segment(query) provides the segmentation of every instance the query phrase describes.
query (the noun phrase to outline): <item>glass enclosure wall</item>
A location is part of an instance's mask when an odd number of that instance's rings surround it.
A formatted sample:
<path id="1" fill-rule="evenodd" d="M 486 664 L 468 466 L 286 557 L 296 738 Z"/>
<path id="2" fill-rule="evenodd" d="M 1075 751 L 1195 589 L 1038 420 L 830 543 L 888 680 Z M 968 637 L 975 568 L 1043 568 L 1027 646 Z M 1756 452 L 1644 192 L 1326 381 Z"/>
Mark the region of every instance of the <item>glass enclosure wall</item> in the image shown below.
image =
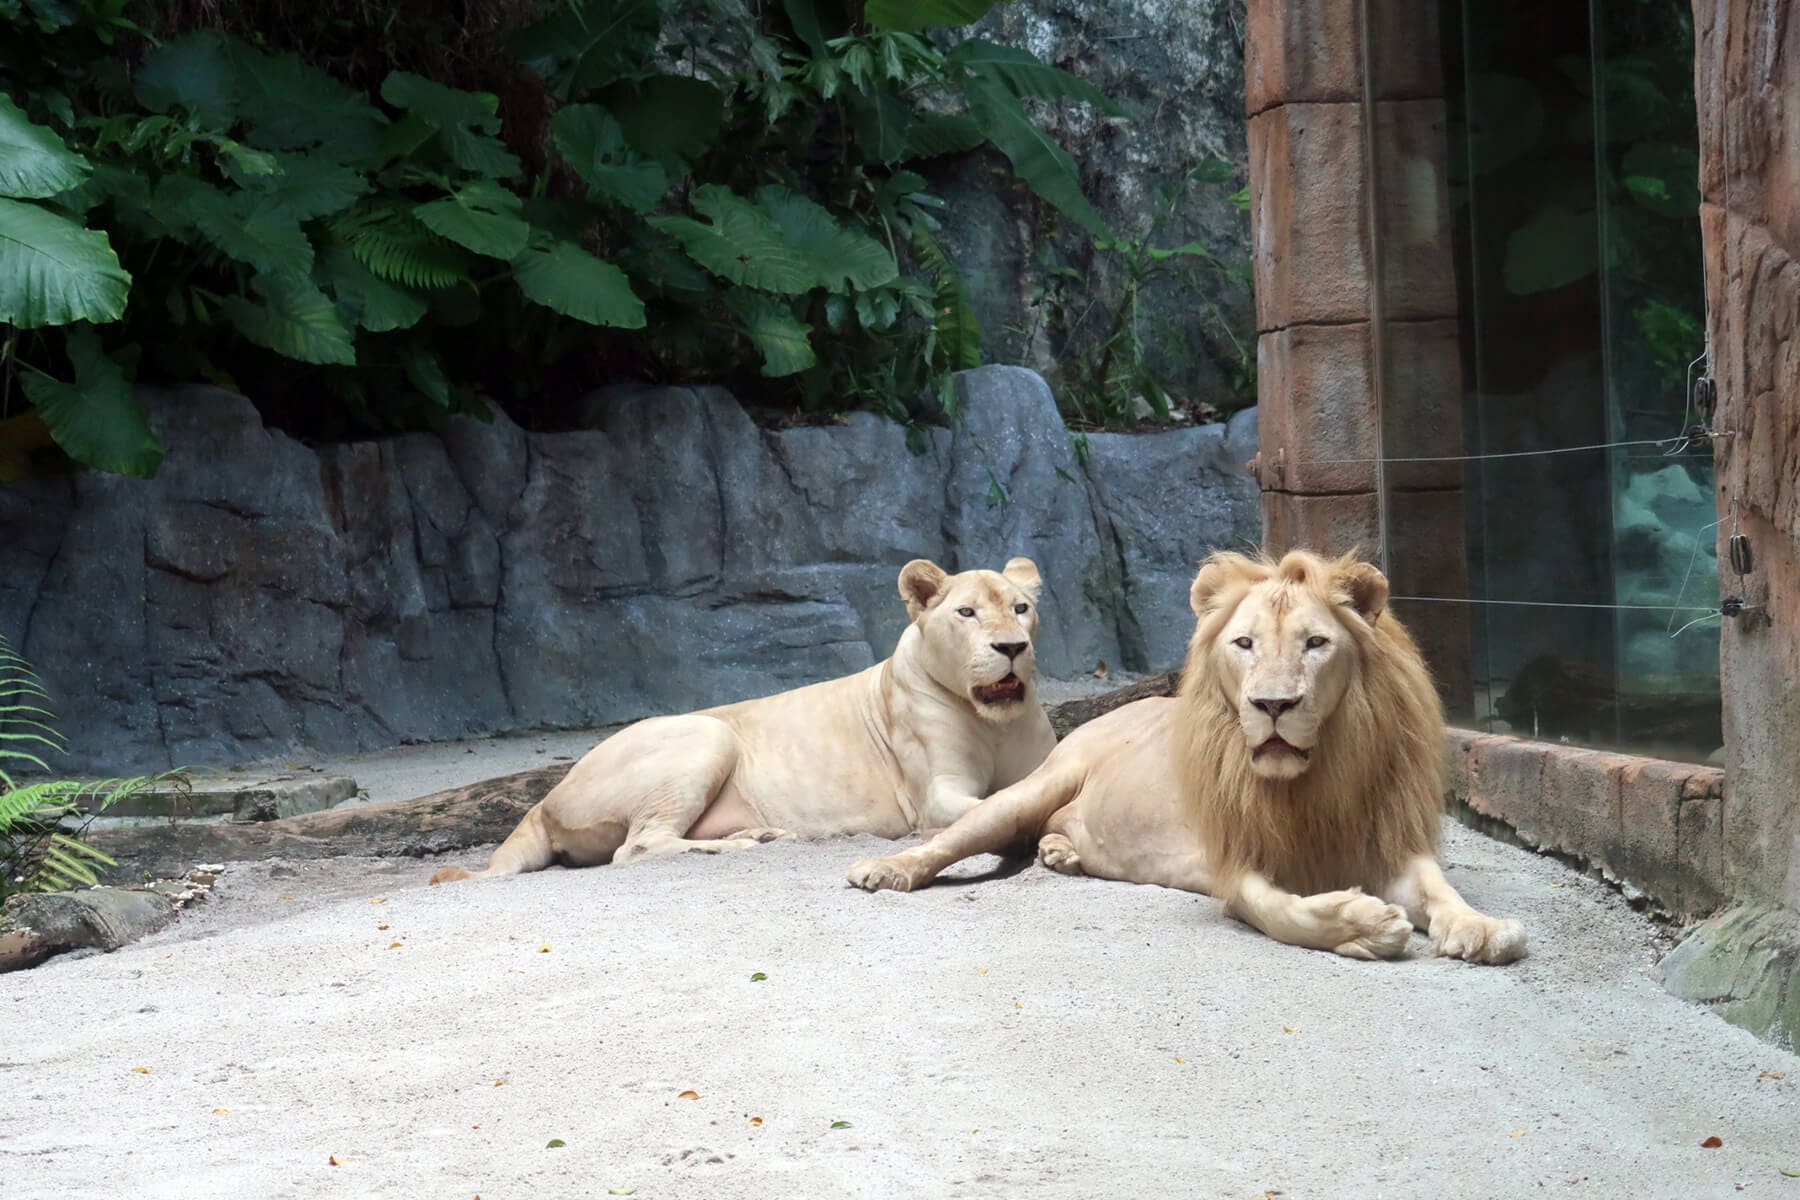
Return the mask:
<path id="1" fill-rule="evenodd" d="M 1371 120 L 1372 231 L 1382 305 L 1378 318 L 1383 455 L 1392 459 L 1442 444 L 1432 433 L 1457 422 L 1462 453 L 1481 457 L 1459 464 L 1388 464 L 1383 529 L 1396 594 L 1435 598 L 1395 602 L 1407 624 L 1425 626 L 1453 717 L 1479 727 L 1670 757 L 1704 760 L 1721 746 L 1717 619 L 1669 635 L 1718 601 L 1710 447 L 1605 446 L 1675 437 L 1686 425 L 1687 370 L 1704 346 L 1691 12 L 1685 0 L 1442 0 L 1434 30 L 1364 56 L 1372 107 L 1427 57 L 1443 84 L 1435 112 L 1437 141 L 1421 137 L 1431 111 L 1400 119 L 1398 96 Z M 1417 316 L 1422 244 L 1436 236 L 1455 316 L 1446 322 Z M 1657 606 L 1697 605 L 1681 614 Z"/>

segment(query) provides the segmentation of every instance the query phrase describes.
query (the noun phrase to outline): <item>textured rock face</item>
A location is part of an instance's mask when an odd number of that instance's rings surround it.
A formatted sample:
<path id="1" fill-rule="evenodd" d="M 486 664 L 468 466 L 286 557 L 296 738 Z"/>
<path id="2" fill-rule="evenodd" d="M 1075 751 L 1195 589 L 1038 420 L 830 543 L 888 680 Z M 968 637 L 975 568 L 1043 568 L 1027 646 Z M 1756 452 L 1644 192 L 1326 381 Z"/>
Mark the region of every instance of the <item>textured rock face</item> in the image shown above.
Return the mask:
<path id="1" fill-rule="evenodd" d="M 1141 436 L 1092 436 L 1079 456 L 1041 377 L 1020 368 L 989 367 L 958 377 L 964 423 L 929 435 L 923 454 L 909 452 L 902 428 L 863 413 L 836 427 L 759 430 L 729 395 L 715 389 L 611 389 L 592 398 L 592 430 L 533 435 L 505 421 L 453 420 L 444 432 L 311 449 L 262 426 L 248 400 L 206 387 L 145 397 L 170 456 L 153 482 L 85 475 L 0 487 L 0 631 L 33 660 L 52 694 L 76 769 L 120 770 L 255 759 L 307 747 L 335 751 L 522 728 L 600 724 L 758 695 L 863 668 L 889 653 L 905 623 L 894 576 L 910 557 L 930 557 L 952 570 L 1033 556 L 1047 582 L 1039 669 L 1064 676 L 1107 663 L 1142 670 L 1176 665 L 1191 623 L 1184 599 L 1195 561 L 1211 548 L 1257 541 L 1255 486 L 1241 468 L 1257 449 L 1254 411 L 1223 424 Z"/>
<path id="2" fill-rule="evenodd" d="M 1111 120 L 1082 104 L 1042 105 L 1033 115 L 1068 148 L 1082 172 L 1082 188 L 1117 237 L 1147 236 L 1157 192 L 1209 158 L 1245 167 L 1243 0 L 1025 0 L 997 7 L 976 29 L 976 36 L 1020 47 L 1092 84 L 1131 113 L 1130 121 Z M 984 347 L 991 358 L 1027 362 L 1046 371 L 1092 353 L 1108 330 L 1093 318 L 1065 344 L 1052 344 L 1031 293 L 1047 277 L 1033 258 L 1045 241 L 1038 222 L 1050 214 L 1015 180 L 998 152 L 983 151 L 934 172 L 936 186 L 949 202 L 944 232 L 982 313 Z M 1219 403 L 1231 397 L 1221 358 L 1232 351 L 1206 308 L 1212 304 L 1240 339 L 1249 331 L 1250 288 L 1214 275 L 1202 297 L 1159 285 L 1146 294 L 1139 332 L 1152 344 L 1169 332 L 1187 353 L 1180 357 L 1153 345 L 1153 363 L 1176 395 Z M 1167 247 L 1196 241 L 1230 262 L 1248 262 L 1250 226 L 1229 195 L 1243 184 L 1241 178 L 1221 184 L 1188 184 L 1154 243 Z M 1092 236 L 1064 220 L 1056 247 L 1082 276 L 1082 309 L 1095 297 L 1118 296 L 1118 262 L 1092 248 Z"/>

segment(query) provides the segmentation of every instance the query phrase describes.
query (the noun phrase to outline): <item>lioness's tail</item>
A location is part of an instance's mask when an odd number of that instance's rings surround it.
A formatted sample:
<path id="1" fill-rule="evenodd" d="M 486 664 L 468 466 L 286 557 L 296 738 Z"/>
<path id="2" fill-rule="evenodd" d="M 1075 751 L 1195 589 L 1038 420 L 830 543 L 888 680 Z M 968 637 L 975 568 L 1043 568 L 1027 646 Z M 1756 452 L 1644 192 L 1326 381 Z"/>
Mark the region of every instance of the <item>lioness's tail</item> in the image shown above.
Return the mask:
<path id="1" fill-rule="evenodd" d="M 471 872 L 459 867 L 447 867 L 435 872 L 430 881 L 433 885 L 466 879 L 513 875 L 539 871 L 552 864 L 554 857 L 549 836 L 544 827 L 541 802 L 532 807 L 514 830 L 494 852 L 486 869 L 479 872 Z"/>

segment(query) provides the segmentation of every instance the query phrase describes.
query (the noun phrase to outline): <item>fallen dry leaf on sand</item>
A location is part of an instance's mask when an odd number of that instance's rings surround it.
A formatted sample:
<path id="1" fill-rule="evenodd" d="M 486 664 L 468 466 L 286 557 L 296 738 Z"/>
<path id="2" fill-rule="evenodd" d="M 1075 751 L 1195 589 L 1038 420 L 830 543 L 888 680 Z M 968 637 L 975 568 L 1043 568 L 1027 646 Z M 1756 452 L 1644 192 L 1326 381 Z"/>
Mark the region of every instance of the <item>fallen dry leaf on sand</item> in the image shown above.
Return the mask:
<path id="1" fill-rule="evenodd" d="M 1706 1137 L 1699 1145 L 1703 1148 L 1714 1149 L 1722 1147 L 1724 1143 L 1718 1135 Z"/>
<path id="2" fill-rule="evenodd" d="M 753 1127 L 759 1127 L 763 1125 L 764 1121 L 760 1116 L 752 1116 L 748 1118 L 748 1123 Z"/>
<path id="3" fill-rule="evenodd" d="M 495 1079 L 492 1085 L 493 1087 L 497 1088 L 505 1085 L 507 1081 L 504 1079 Z"/>
<path id="4" fill-rule="evenodd" d="M 977 973 L 981 975 L 985 975 L 989 973 L 989 970 L 986 968 L 977 968 Z"/>
<path id="5" fill-rule="evenodd" d="M 380 931 L 385 931 L 390 928 L 390 924 L 379 924 L 376 928 Z"/>
<path id="6" fill-rule="evenodd" d="M 229 1115 L 230 1110 L 225 1108 L 215 1108 L 213 1111 L 213 1115 Z"/>
<path id="7" fill-rule="evenodd" d="M 129 1069 L 134 1073 L 149 1074 L 150 1072 L 150 1068 L 143 1066 L 135 1066 Z"/>
<path id="8" fill-rule="evenodd" d="M 1286 1026 L 1282 1027 L 1282 1032 L 1289 1034 L 1297 1032 L 1297 1027 L 1287 1027 Z"/>
<path id="9" fill-rule="evenodd" d="M 1521 1129 L 1510 1132 L 1508 1136 L 1514 1138 L 1520 1138 L 1526 1135 L 1526 1130 Z"/>
<path id="10" fill-rule="evenodd" d="M 328 1165 L 335 1167 L 343 1165 L 342 1161 L 334 1155 L 328 1157 Z"/>
<path id="11" fill-rule="evenodd" d="M 551 953 L 551 946 L 548 942 L 539 947 L 538 953 Z"/>
<path id="12" fill-rule="evenodd" d="M 386 897 L 380 897 L 378 898 L 373 898 L 368 902 L 372 905 L 380 905 L 387 902 Z"/>
<path id="13" fill-rule="evenodd" d="M 1784 1074 L 1765 1070 L 1759 1070 L 1758 1081 L 1765 1079 L 1780 1081 L 1784 1078 Z"/>
<path id="14" fill-rule="evenodd" d="M 403 943 L 397 941 L 390 943 L 387 947 L 389 950 L 397 948 L 402 948 Z"/>
<path id="15" fill-rule="evenodd" d="M 701 1098 L 701 1094 L 691 1089 L 682 1091 L 678 1096 L 679 1099 L 690 1100 L 697 1100 Z"/>
<path id="16" fill-rule="evenodd" d="M 1177 1056 L 1173 1060 L 1178 1064 L 1185 1064 L 1185 1059 L 1181 1057 Z"/>

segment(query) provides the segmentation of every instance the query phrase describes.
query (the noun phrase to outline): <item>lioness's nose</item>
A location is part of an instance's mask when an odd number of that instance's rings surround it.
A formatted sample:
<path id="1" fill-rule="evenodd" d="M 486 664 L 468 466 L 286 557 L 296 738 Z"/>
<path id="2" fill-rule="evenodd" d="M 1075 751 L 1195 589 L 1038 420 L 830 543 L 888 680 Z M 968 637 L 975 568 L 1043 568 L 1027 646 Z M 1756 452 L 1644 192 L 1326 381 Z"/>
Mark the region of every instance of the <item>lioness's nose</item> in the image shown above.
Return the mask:
<path id="1" fill-rule="evenodd" d="M 1257 708 L 1268 714 L 1272 720 L 1276 720 L 1284 713 L 1296 707 L 1300 702 L 1298 698 L 1264 698 L 1262 699 L 1252 699 L 1251 703 Z"/>
<path id="2" fill-rule="evenodd" d="M 1023 641 L 1016 642 L 996 643 L 991 644 L 992 649 L 1005 655 L 1009 660 L 1014 659 L 1027 648 L 1028 643 Z"/>

